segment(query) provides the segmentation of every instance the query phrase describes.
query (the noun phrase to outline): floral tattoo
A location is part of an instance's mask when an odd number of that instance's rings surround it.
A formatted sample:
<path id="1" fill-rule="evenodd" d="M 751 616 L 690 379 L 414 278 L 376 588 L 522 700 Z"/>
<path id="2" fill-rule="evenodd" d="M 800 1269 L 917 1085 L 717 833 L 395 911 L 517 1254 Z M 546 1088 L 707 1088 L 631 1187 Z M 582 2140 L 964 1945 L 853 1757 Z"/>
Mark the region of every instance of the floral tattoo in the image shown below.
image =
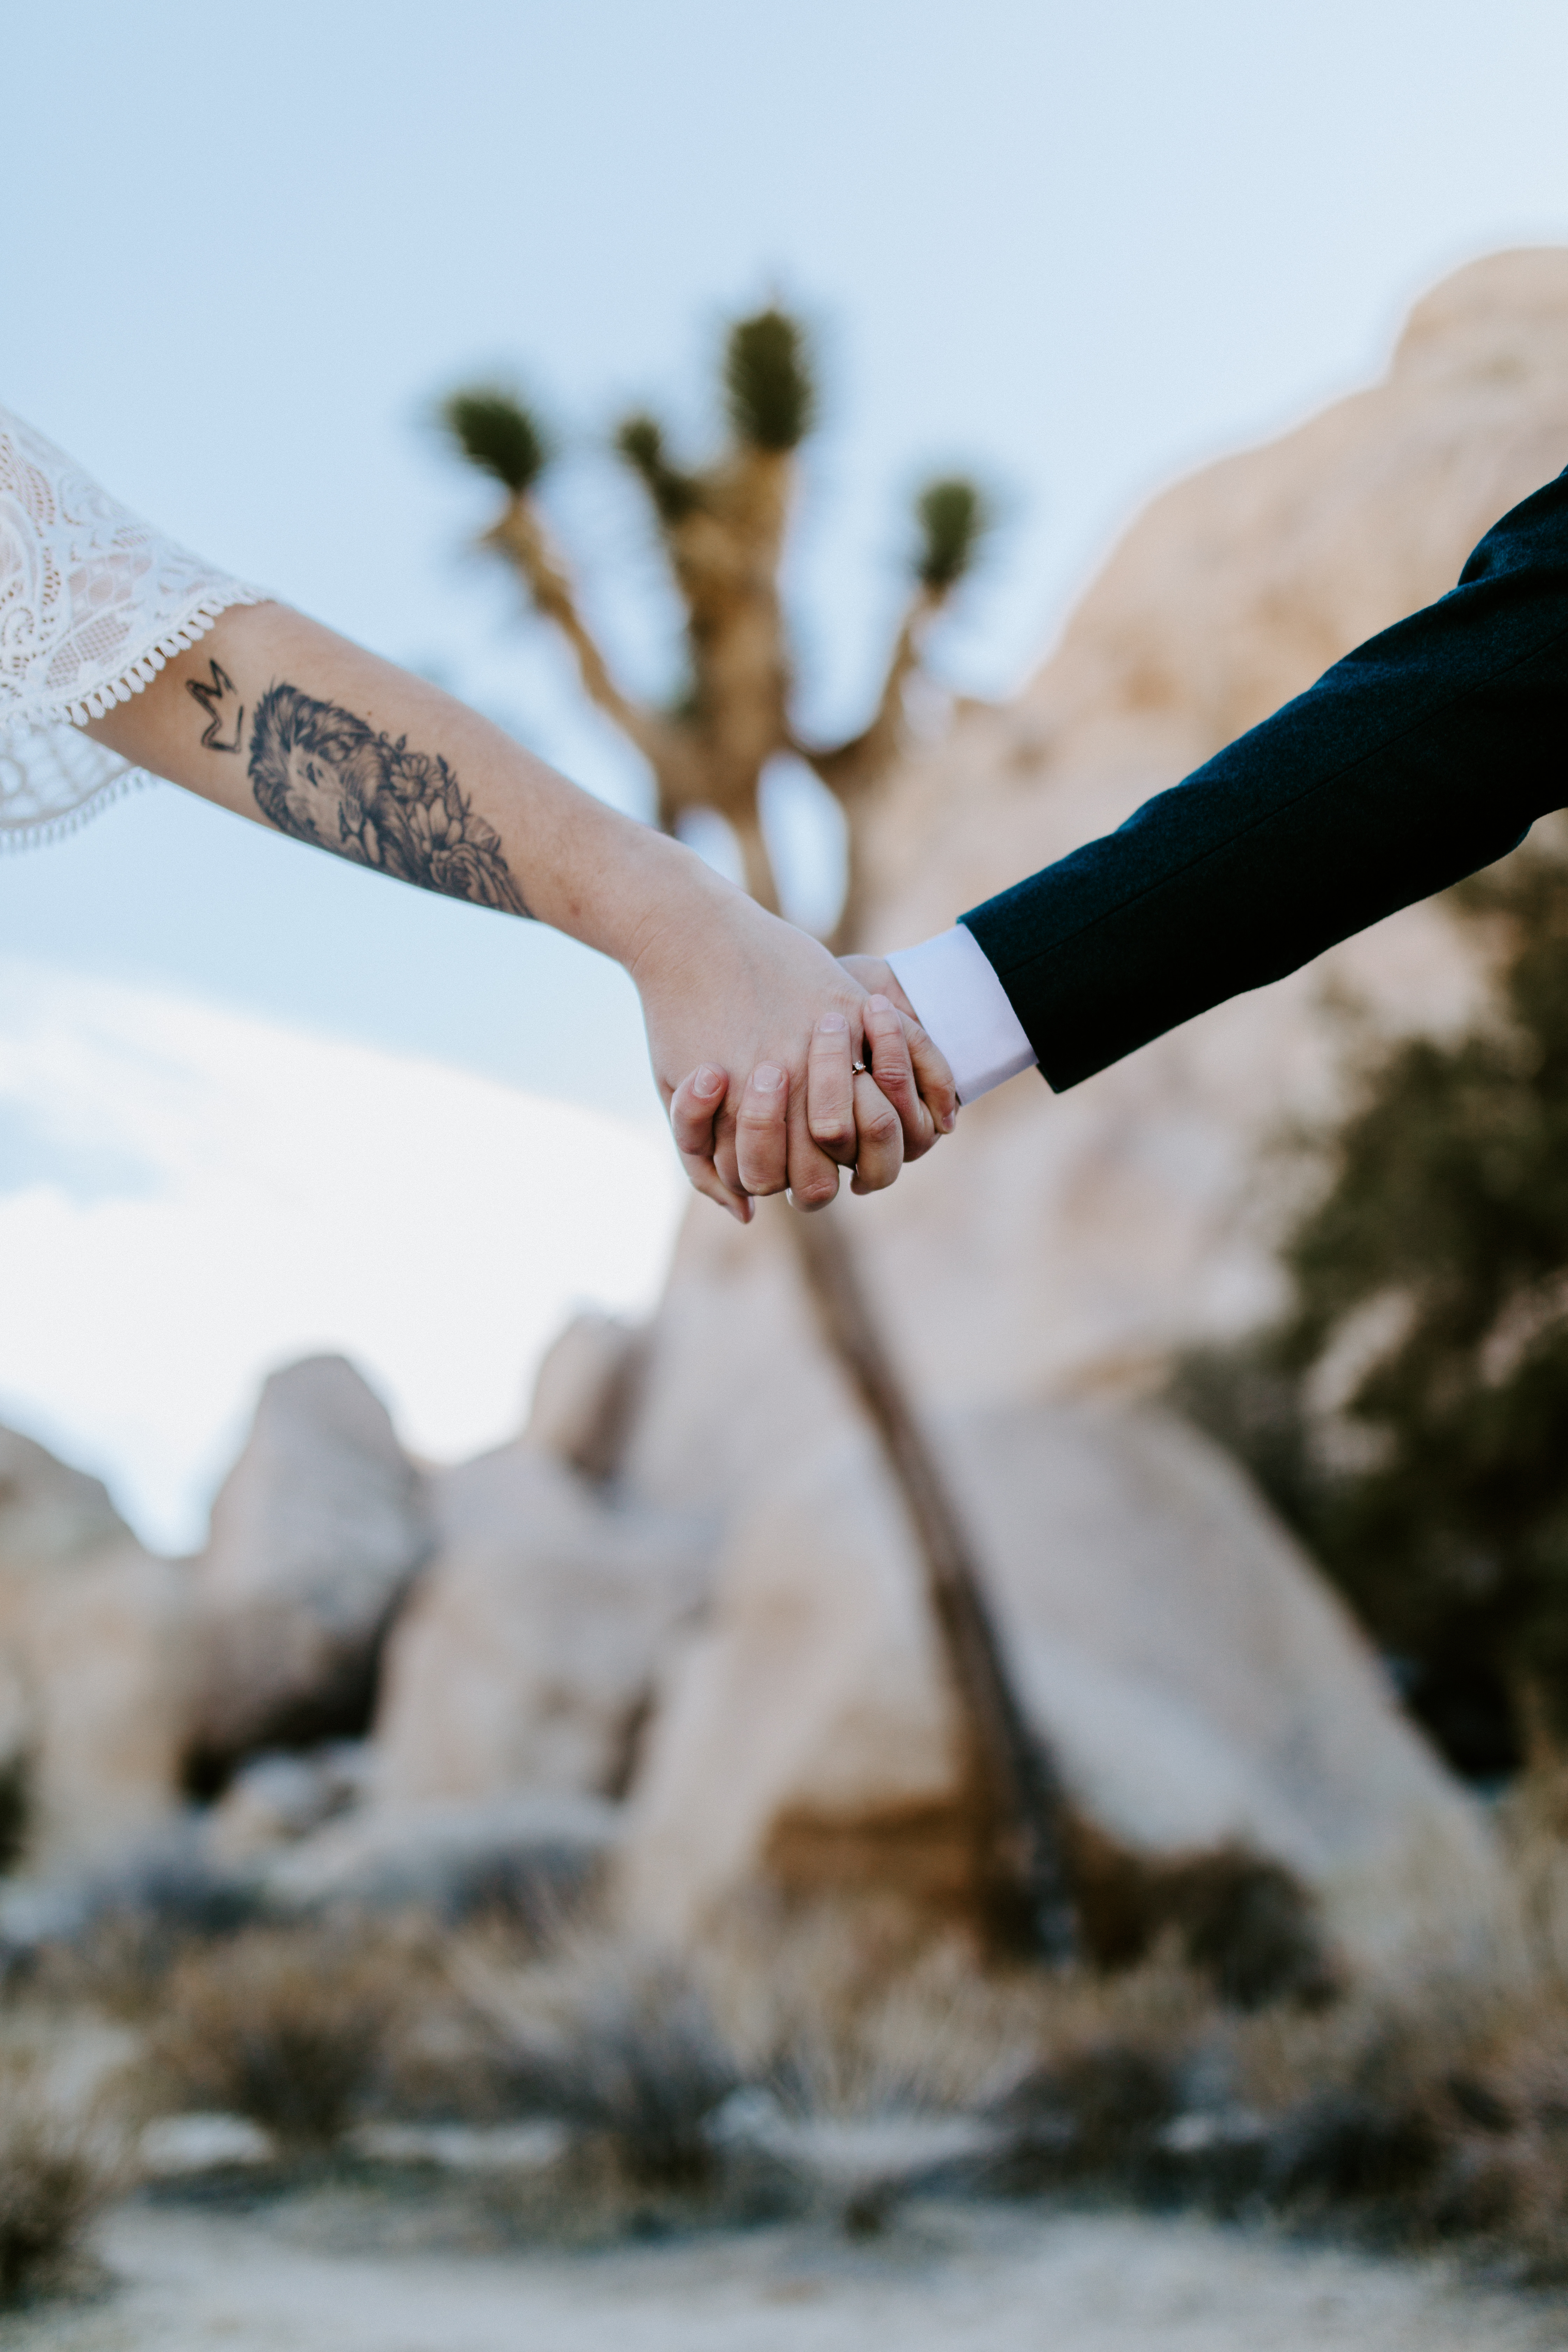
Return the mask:
<path id="1" fill-rule="evenodd" d="M 376 870 L 457 898 L 526 917 L 529 911 L 504 857 L 499 835 L 475 813 L 445 760 L 408 750 L 406 737 L 393 740 L 342 708 L 314 698 L 289 683 L 271 687 L 255 709 L 248 773 L 259 810 L 278 829 Z"/>

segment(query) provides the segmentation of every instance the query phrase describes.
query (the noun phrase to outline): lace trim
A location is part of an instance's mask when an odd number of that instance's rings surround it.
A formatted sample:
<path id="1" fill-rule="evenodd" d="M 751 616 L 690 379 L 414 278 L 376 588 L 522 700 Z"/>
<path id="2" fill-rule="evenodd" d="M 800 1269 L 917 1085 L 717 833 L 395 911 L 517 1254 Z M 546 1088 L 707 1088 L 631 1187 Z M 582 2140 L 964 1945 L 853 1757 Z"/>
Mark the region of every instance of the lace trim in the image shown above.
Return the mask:
<path id="1" fill-rule="evenodd" d="M 22 854 L 31 849 L 45 847 L 68 837 L 114 803 L 134 790 L 163 781 L 146 770 L 121 763 L 118 773 L 110 775 L 84 797 L 52 814 L 16 817 L 0 816 L 0 856 Z M 6 764 L 0 755 L 0 771 Z"/>
<path id="2" fill-rule="evenodd" d="M 199 643 L 227 609 L 271 601 L 259 592 L 231 583 L 205 596 L 195 611 L 85 701 L 46 709 L 39 721 L 20 730 L 0 729 L 0 854 L 48 845 L 64 838 L 132 789 L 163 780 L 81 733 L 87 722 L 146 689 L 168 661 Z"/>
<path id="3" fill-rule="evenodd" d="M 190 614 L 123 669 L 84 699 L 44 706 L 34 723 L 41 729 L 65 723 L 82 728 L 90 720 L 103 718 L 115 706 L 126 702 L 151 684 L 168 661 L 198 644 L 227 609 L 273 601 L 261 593 L 232 581 L 207 591 Z"/>
<path id="4" fill-rule="evenodd" d="M 132 765 L 83 730 L 153 682 L 167 662 L 197 644 L 227 609 L 268 601 L 268 593 L 218 571 L 114 501 L 78 464 L 12 412 L 0 405 L 0 843 L 52 837 L 135 778 Z"/>

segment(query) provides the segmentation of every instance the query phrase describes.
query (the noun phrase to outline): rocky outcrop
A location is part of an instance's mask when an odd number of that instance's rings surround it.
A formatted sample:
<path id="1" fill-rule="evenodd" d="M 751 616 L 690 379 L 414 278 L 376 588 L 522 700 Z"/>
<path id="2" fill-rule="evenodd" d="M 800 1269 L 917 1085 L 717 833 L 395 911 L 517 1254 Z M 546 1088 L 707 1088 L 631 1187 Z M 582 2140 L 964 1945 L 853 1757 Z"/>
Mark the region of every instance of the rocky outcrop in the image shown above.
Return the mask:
<path id="1" fill-rule="evenodd" d="M 373 1710 L 381 1644 L 393 1618 L 431 1549 L 431 1533 L 421 1478 L 399 1445 L 385 1407 L 342 1358 L 321 1357 L 292 1365 L 265 1382 L 247 1444 L 215 1501 L 208 1543 L 194 1568 L 199 1649 L 198 1697 L 189 1736 L 196 1770 L 218 1780 L 236 1758 L 262 1747 L 295 1745 L 362 1732 Z"/>
<path id="2" fill-rule="evenodd" d="M 164 1826 L 177 1803 L 183 1733 L 191 1686 L 189 1581 L 180 1567 L 145 1552 L 118 1516 L 101 1485 L 16 1433 L 0 1430 L 0 1765 L 26 1866 L 43 1874 L 98 1866 Z"/>
<path id="3" fill-rule="evenodd" d="M 547 1351 L 536 1378 L 524 1439 L 529 1446 L 571 1467 L 591 1481 L 602 1483 L 616 1475 L 637 1412 L 647 1360 L 647 1332 L 605 1315 L 586 1311 L 574 1317 Z"/>
<path id="4" fill-rule="evenodd" d="M 979 1549 L 1020 1696 L 1058 1762 L 1074 1811 L 1135 1854 L 1156 1857 L 1237 1849 L 1279 1863 L 1317 1895 L 1333 1947 L 1361 1969 L 1481 1954 L 1502 1900 L 1502 1877 L 1479 1816 L 1405 1721 L 1363 1639 L 1229 1460 L 1180 1423 L 1151 1409 L 1063 1404 L 995 1409 L 945 1423 L 942 1449 Z M 627 1917 L 640 1932 L 690 1943 L 728 1899 L 760 1880 L 793 1895 L 884 1889 L 930 1909 L 961 1914 L 973 1897 L 949 1698 L 905 1522 L 868 1440 L 848 1432 L 760 1490 L 723 1549 L 712 1612 L 672 1673 L 632 1807 L 620 1889 Z"/>
<path id="5" fill-rule="evenodd" d="M 1201 471 L 1156 499 L 1118 545 L 1037 677 L 1006 707 L 965 709 L 890 782 L 870 823 L 868 945 L 920 940 L 1005 884 L 1115 825 L 1367 635 L 1447 590 L 1489 524 L 1559 469 L 1568 445 L 1568 251 L 1506 254 L 1458 273 L 1415 309 L 1384 379 L 1272 443 Z M 1115 1590 L 1131 1622 L 1164 1622 L 1166 1482 L 1149 1479 L 1139 1402 L 1158 1392 L 1179 1349 L 1241 1335 L 1280 1304 L 1276 1243 L 1293 1195 L 1260 1158 L 1283 1124 L 1332 1108 L 1346 1056 L 1334 996 L 1355 998 L 1372 1031 L 1443 1030 L 1469 1017 L 1482 984 L 1473 949 L 1436 902 L 1410 908 L 1277 985 L 1222 1006 L 1060 1097 L 1030 1076 L 963 1110 L 957 1132 L 887 1193 L 840 1206 L 868 1295 L 923 1413 L 949 1431 L 954 1481 L 974 1494 L 973 1451 L 1015 1412 L 1087 1403 L 1133 1414 L 1070 1556 L 1089 1594 Z M 858 1820 L 876 1811 L 940 1878 L 944 1762 L 918 1606 L 868 1455 L 852 1474 L 835 1450 L 857 1411 L 809 1317 L 777 1204 L 743 1233 L 700 1202 L 691 1210 L 653 1332 L 640 1411 L 623 1455 L 626 1489 L 665 1508 L 718 1507 L 731 1524 L 716 1624 L 697 1642 L 656 1739 L 644 1801 L 668 1830 L 667 1893 L 630 1870 L 655 1909 L 694 1917 L 711 1840 L 713 1885 L 810 1850 L 817 1775 L 848 1774 Z M 1489 1871 L 1482 1832 L 1393 1713 L 1352 1641 L 1340 1640 L 1351 1715 L 1406 1793 L 1374 1809 L 1389 1843 L 1360 1859 L 1285 1801 L 1193 1643 L 1173 1643 L 1171 1673 L 1150 1686 L 1129 1672 L 1117 1624 L 1094 1620 L 1064 1649 L 1019 1638 L 1018 1665 L 1089 1805 L 1139 1840 L 1196 1838 L 1246 1813 L 1249 1835 L 1299 1864 L 1323 1891 L 1347 1948 L 1412 1948 L 1436 1920 L 1464 1941 Z M 763 1664 L 762 1619 L 802 1677 L 816 1641 L 837 1646 L 806 1714 L 841 1694 L 841 1728 L 794 1731 Z M 659 1794 L 696 1781 L 717 1771 L 685 1861 Z M 1265 1550 L 1339 1622 L 1301 1556 L 1275 1529 Z M 1280 1686 L 1235 1656 L 1228 1628 L 1194 1614 L 1203 1640 L 1277 1700 Z M 811 1616 L 825 1577 L 842 1570 L 844 1622 Z M 778 1501 L 786 1462 L 820 1508 Z M 1056 1505 L 1040 1488 L 1040 1560 L 1047 1559 Z M 730 1612 L 756 1611 L 757 1631 L 731 1643 Z M 1360 1801 L 1330 1773 L 1350 1833 Z M 1093 1724 L 1117 1720 L 1126 1736 L 1098 1744 Z M 752 1591 L 751 1548 L 773 1564 Z M 868 1742 L 876 1771 L 862 1781 L 854 1760 Z"/>
<path id="6" fill-rule="evenodd" d="M 1452 587 L 1470 547 L 1506 509 L 1559 470 L 1568 451 L 1568 250 L 1503 254 L 1457 273 L 1415 308 L 1384 380 L 1276 440 L 1204 469 L 1156 499 L 1122 538 L 1037 676 L 1006 706 L 964 709 L 942 739 L 914 754 L 882 794 L 869 844 L 868 945 L 888 947 L 926 937 L 995 890 L 1103 832 L 1291 695 L 1356 642 Z M 1289 1196 L 1259 1171 L 1259 1150 L 1283 1122 L 1332 1104 L 1344 1051 L 1331 995 L 1354 995 L 1375 1027 L 1440 1029 L 1467 1018 L 1479 986 L 1472 950 L 1436 902 L 1407 909 L 1286 981 L 1218 1008 L 1059 1097 L 1028 1075 L 962 1112 L 957 1131 L 887 1193 L 842 1205 L 874 1303 L 920 1397 L 931 1408 L 1149 1385 L 1178 1346 L 1235 1335 L 1271 1311 L 1280 1294 L 1273 1246 Z M 777 1454 L 825 1436 L 846 1407 L 797 1300 L 790 1255 L 762 1217 L 745 1232 L 700 1202 L 692 1206 L 658 1320 L 625 1472 L 634 1487 L 670 1506 L 737 1507 Z"/>
<path id="7" fill-rule="evenodd" d="M 431 1482 L 437 1553 L 389 1642 L 374 1737 L 377 1801 L 391 1805 L 524 1790 L 616 1795 L 628 1779 L 655 1677 L 677 1627 L 701 1597 L 708 1580 L 712 1529 L 693 1518 L 612 1504 L 532 1441 L 501 1448 Z"/>

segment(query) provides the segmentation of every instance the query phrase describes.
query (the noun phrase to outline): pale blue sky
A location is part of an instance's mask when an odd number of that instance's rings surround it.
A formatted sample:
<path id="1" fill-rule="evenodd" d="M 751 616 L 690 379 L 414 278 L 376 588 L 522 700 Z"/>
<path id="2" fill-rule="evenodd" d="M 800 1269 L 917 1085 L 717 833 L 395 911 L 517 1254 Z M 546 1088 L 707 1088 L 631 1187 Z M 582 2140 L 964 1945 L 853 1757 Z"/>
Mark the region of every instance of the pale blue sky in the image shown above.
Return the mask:
<path id="1" fill-rule="evenodd" d="M 955 687 L 1003 692 L 1026 672 L 1118 528 L 1161 482 L 1376 373 L 1409 300 L 1457 263 L 1508 243 L 1568 241 L 1568 12 L 1558 0 L 163 0 L 157 10 L 11 0 L 4 19 L 5 218 L 0 395 L 81 457 L 114 491 L 205 552 L 475 699 L 592 787 L 640 807 L 636 764 L 578 705 L 559 651 L 520 616 L 514 588 L 463 551 L 490 504 L 429 429 L 431 403 L 457 382 L 504 368 L 532 386 L 567 445 L 549 497 L 626 675 L 653 691 L 669 676 L 668 614 L 636 502 L 602 452 L 620 409 L 650 400 L 698 441 L 723 321 L 777 290 L 816 324 L 826 404 L 792 559 L 809 720 L 827 730 L 863 717 L 898 604 L 909 490 L 930 467 L 973 466 L 996 488 L 1007 525 L 936 651 Z M 646 1120 L 653 1110 L 634 997 L 618 973 L 553 935 L 410 893 L 163 791 L 133 798 L 61 847 L 0 861 L 0 955 L 34 1025 L 63 966 L 79 1045 L 16 1047 L 0 1112 L 0 1224 L 34 1255 L 25 1286 L 0 1284 L 0 1411 L 109 1470 L 165 1541 L 195 1539 L 202 1494 L 264 1362 L 302 1345 L 343 1344 L 382 1362 L 415 1439 L 457 1448 L 509 1426 L 518 1403 L 504 1334 L 488 1333 L 484 1395 L 442 1420 L 469 1322 L 378 1325 L 405 1250 L 541 1252 L 540 1301 L 598 1280 L 592 1224 L 518 1238 L 498 1197 L 482 1233 L 443 1199 L 423 1235 L 374 1183 L 349 1199 L 302 1124 L 287 1150 L 305 1248 L 363 1256 L 342 1306 L 276 1327 L 216 1280 L 159 1346 L 184 1370 L 155 1428 L 111 1407 L 142 1362 L 147 1313 L 132 1288 L 105 1303 L 96 1390 L 77 1378 L 48 1305 L 149 1198 L 171 1269 L 184 1265 L 185 1142 L 153 1132 L 175 1048 L 151 1041 L 109 1118 L 93 1110 L 132 1007 L 161 1040 L 190 1038 L 189 999 L 233 1017 L 233 1087 L 217 1045 L 177 1066 L 230 1140 L 236 1185 L 289 1097 L 246 1088 L 247 1058 L 282 1068 L 255 1017 Z M 365 1061 L 360 1078 L 416 1130 L 435 1082 Z M 627 1303 L 645 1295 L 670 1226 L 661 1209 L 641 1258 L 600 1288 Z M 561 1127 L 554 1182 L 572 1190 L 575 1129 Z M 481 1133 L 491 1098 L 447 1093 Z"/>

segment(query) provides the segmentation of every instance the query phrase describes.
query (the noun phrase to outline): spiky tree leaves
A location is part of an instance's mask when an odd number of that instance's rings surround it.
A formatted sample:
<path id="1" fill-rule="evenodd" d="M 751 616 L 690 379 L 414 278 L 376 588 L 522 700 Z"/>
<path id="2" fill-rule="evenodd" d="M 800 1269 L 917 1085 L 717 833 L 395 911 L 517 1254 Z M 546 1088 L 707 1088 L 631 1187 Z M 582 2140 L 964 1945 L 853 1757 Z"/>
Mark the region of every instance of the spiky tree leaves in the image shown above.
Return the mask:
<path id="1" fill-rule="evenodd" d="M 945 599 L 972 570 L 992 519 L 985 499 L 977 486 L 967 478 L 955 477 L 934 479 L 921 492 L 915 506 L 921 538 L 915 573 L 921 584 L 933 597 Z"/>
<path id="2" fill-rule="evenodd" d="M 973 567 L 990 520 L 976 486 L 959 477 L 931 481 L 918 499 L 913 590 L 868 726 L 837 747 L 806 742 L 790 722 L 791 663 L 777 583 L 794 494 L 795 454 L 816 421 L 817 400 L 809 340 L 800 322 L 775 304 L 735 322 L 725 341 L 721 376 L 730 441 L 711 462 L 696 469 L 675 462 L 658 420 L 640 411 L 621 423 L 615 446 L 642 485 L 686 617 L 687 683 L 678 701 L 662 712 L 636 703 L 618 685 L 580 612 L 567 572 L 532 497 L 549 456 L 548 439 L 532 414 L 509 392 L 486 387 L 453 395 L 443 417 L 461 454 L 508 489 L 508 507 L 487 538 L 522 577 L 537 607 L 572 643 L 586 691 L 643 751 L 655 772 L 659 822 L 668 827 L 690 808 L 711 808 L 728 820 L 740 841 L 749 887 L 768 906 L 778 901 L 760 822 L 759 787 L 769 761 L 786 751 L 805 760 L 840 801 L 848 822 L 848 871 L 836 947 L 856 945 L 863 913 L 866 823 L 873 793 L 893 768 L 905 741 L 904 691 L 921 661 L 930 625 Z"/>
<path id="3" fill-rule="evenodd" d="M 696 478 L 669 463 L 663 427 L 649 415 L 638 412 L 624 420 L 615 438 L 617 452 L 641 480 L 660 522 L 667 528 L 679 524 L 700 504 L 701 488 Z"/>
<path id="4" fill-rule="evenodd" d="M 729 423 L 738 444 L 781 454 L 796 448 L 810 432 L 816 418 L 816 398 L 808 345 L 803 326 L 775 306 L 738 322 L 731 331 L 724 355 L 724 385 Z"/>
<path id="5" fill-rule="evenodd" d="M 468 461 L 502 484 L 513 497 L 521 497 L 531 490 L 549 461 L 550 443 L 536 416 L 511 393 L 492 387 L 456 392 L 443 404 L 440 416 L 448 433 Z"/>

